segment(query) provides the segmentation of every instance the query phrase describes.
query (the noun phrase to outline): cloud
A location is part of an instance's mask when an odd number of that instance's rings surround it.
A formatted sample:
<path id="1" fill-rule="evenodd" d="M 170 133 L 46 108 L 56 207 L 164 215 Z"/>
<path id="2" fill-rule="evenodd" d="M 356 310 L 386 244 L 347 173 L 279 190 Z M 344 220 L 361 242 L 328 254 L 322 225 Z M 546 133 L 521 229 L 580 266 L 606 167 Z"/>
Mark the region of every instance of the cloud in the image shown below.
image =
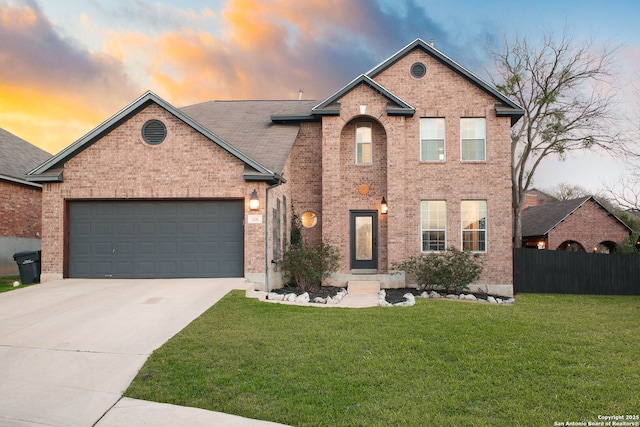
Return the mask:
<path id="1" fill-rule="evenodd" d="M 215 10 L 205 6 L 199 10 L 146 0 L 96 2 L 79 17 L 86 35 L 102 40 L 102 46 L 90 51 L 79 42 L 81 34 L 69 39 L 47 18 L 34 0 L 23 0 L 16 4 L 0 0 L 0 84 L 4 92 L 0 104 L 0 126 L 50 151 L 58 151 L 130 102 L 148 88 L 175 105 L 181 106 L 213 99 L 296 99 L 301 88 L 306 99 L 321 99 L 330 95 L 357 76 L 367 71 L 416 38 L 436 39 L 436 46 L 449 56 L 475 71 L 488 55 L 478 55 L 457 37 L 453 37 L 415 0 L 228 0 L 223 7 Z"/>
<path id="2" fill-rule="evenodd" d="M 367 0 L 305 0 L 230 0 L 218 14 L 208 10 L 184 15 L 179 29 L 172 23 L 169 30 L 153 34 L 112 30 L 106 35 L 108 52 L 126 62 L 144 62 L 147 73 L 146 82 L 149 88 L 179 105 L 214 99 L 245 99 L 249 98 L 290 99 L 297 97 L 299 89 L 304 89 L 306 98 L 324 98 L 358 75 L 365 72 L 416 38 L 441 40 L 438 47 L 454 58 L 463 52 L 469 58 L 472 51 L 456 45 L 443 28 L 427 15 L 424 9 L 412 0 L 390 7 L 386 4 Z M 141 60 L 139 52 L 149 52 L 149 56 Z M 150 16 L 164 15 L 158 11 L 149 11 Z M 164 5 L 144 5 L 165 10 Z M 209 30 L 216 25 L 217 31 Z"/>
<path id="3" fill-rule="evenodd" d="M 90 52 L 75 41 L 63 38 L 34 1 L 29 0 L 18 3 L 0 2 L 0 79 L 3 95 L 0 99 L 0 126 L 50 151 L 57 151 L 74 140 L 60 140 L 59 129 L 64 129 L 65 125 L 61 123 L 54 126 L 56 133 L 44 129 L 57 121 L 68 122 L 68 130 L 61 136 L 77 138 L 128 102 L 140 92 L 129 78 L 123 64 L 115 58 L 100 52 Z M 28 135 L 38 135 L 38 140 Z M 15 118 L 22 114 L 21 120 Z"/>

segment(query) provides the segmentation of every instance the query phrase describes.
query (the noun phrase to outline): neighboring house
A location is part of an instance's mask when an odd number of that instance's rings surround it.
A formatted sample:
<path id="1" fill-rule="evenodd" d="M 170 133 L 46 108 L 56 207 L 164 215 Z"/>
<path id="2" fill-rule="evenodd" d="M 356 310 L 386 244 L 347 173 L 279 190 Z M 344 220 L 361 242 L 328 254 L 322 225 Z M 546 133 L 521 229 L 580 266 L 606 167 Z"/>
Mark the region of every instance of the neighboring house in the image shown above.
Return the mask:
<path id="1" fill-rule="evenodd" d="M 418 39 L 322 101 L 211 101 L 178 109 L 150 91 L 29 174 L 32 181 L 44 183 L 43 280 L 66 277 L 245 277 L 262 290 L 283 286 L 277 263 L 288 241 L 294 214 L 302 218 L 304 238 L 315 242 L 321 239 L 341 252 L 340 267 L 332 282 L 343 286 L 351 280 L 377 280 L 385 287 L 405 286 L 403 275 L 391 275 L 391 263 L 452 246 L 477 252 L 484 265 L 483 275 L 475 286 L 502 295 L 512 295 L 511 180 L 510 128 L 524 112 L 498 91 L 424 41 Z"/>
<path id="2" fill-rule="evenodd" d="M 525 192 L 525 197 L 522 209 L 523 210 L 527 209 L 528 207 L 541 205 L 555 202 L 560 201 L 556 198 L 540 190 L 534 188 Z"/>
<path id="3" fill-rule="evenodd" d="M 31 170 L 51 157 L 52 155 L 5 130 L 0 128 L 0 272 L 0 276 L 17 275 L 19 271 L 13 256 L 14 253 L 24 251 L 40 250 L 42 185 L 26 181 L 26 174 Z"/>
<path id="4" fill-rule="evenodd" d="M 529 207 L 522 212 L 522 220 L 523 247 L 557 250 L 587 252 L 610 253 L 615 252 L 616 243 L 627 239 L 633 230 L 592 196 L 587 196 L 570 200 Z"/>

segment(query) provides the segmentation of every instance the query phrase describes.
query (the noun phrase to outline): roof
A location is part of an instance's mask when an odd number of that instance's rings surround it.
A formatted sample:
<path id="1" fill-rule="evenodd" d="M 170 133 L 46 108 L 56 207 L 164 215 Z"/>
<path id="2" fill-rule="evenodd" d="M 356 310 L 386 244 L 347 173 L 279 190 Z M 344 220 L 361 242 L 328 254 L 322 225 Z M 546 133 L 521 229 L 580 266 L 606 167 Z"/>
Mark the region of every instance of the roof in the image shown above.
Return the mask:
<path id="1" fill-rule="evenodd" d="M 352 81 L 328 98 L 313 108 L 312 113 L 322 115 L 339 115 L 340 111 L 337 101 L 347 93 L 360 84 L 366 84 L 388 99 L 387 113 L 390 115 L 408 115 L 412 116 L 415 112 L 415 108 L 395 95 L 378 83 L 369 77 L 363 74 Z"/>
<path id="2" fill-rule="evenodd" d="M 37 147 L 23 139 L 5 130 L 0 128 L 0 178 L 7 180 L 24 183 L 27 173 L 34 168 L 52 157 L 51 154 Z"/>
<path id="3" fill-rule="evenodd" d="M 495 106 L 497 116 L 510 116 L 512 127 L 524 114 L 523 108 L 501 93 L 496 88 L 450 58 L 428 43 L 419 38 L 408 45 L 366 73 L 367 76 L 373 79 L 378 75 L 390 67 L 407 54 L 415 49 L 421 49 L 447 66 L 455 72 L 497 99 L 500 103 Z"/>
<path id="4" fill-rule="evenodd" d="M 44 163 L 32 170 L 26 178 L 30 181 L 40 182 L 53 181 L 62 181 L 63 177 L 62 168 L 65 162 L 90 146 L 104 135 L 141 110 L 152 103 L 157 104 L 234 156 L 246 164 L 245 174 L 257 180 L 272 180 L 281 178 L 277 174 L 236 147 L 214 133 L 208 128 L 173 106 L 152 92 L 147 91 L 137 99 L 75 142 L 64 149 Z"/>
<path id="5" fill-rule="evenodd" d="M 256 101 L 211 101 L 180 108 L 180 110 L 250 157 L 276 173 L 281 174 L 299 131 L 299 125 L 293 124 L 282 124 L 272 121 L 272 116 L 287 117 L 309 117 L 312 108 L 316 105 L 318 101 L 276 100 L 258 100 Z"/>
<path id="6" fill-rule="evenodd" d="M 522 212 L 522 237 L 542 236 L 547 234 L 565 219 L 588 201 L 592 200 L 600 206 L 607 214 L 612 216 L 630 231 L 632 231 L 628 226 L 592 196 L 588 196 L 579 198 L 536 206 L 529 207 Z"/>

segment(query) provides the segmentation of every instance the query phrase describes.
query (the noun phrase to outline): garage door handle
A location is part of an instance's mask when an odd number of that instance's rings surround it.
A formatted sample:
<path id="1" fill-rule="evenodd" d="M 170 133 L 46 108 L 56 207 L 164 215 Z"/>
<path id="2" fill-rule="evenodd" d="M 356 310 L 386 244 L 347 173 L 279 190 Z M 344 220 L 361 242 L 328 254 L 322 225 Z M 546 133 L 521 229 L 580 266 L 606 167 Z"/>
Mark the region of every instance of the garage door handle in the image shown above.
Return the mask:
<path id="1" fill-rule="evenodd" d="M 115 249 L 116 248 L 112 249 L 112 253 L 115 254 Z"/>

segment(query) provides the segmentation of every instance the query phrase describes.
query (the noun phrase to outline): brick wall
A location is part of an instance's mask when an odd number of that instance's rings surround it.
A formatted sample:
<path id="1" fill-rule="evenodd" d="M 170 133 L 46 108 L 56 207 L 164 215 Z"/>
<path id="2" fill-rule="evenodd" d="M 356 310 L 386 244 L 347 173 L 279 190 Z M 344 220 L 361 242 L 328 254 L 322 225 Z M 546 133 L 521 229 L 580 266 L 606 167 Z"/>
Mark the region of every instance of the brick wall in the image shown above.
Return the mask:
<path id="1" fill-rule="evenodd" d="M 589 200 L 570 215 L 548 234 L 548 249 L 553 250 L 557 249 L 563 242 L 570 240 L 579 242 L 587 252 L 591 252 L 599 243 L 608 241 L 616 243 L 626 239 L 629 235 L 629 230 L 593 200 Z"/>
<path id="2" fill-rule="evenodd" d="M 481 255 L 485 270 L 478 285 L 505 285 L 505 293 L 511 292 L 512 268 L 510 153 L 510 118 L 495 116 L 495 99 L 421 50 L 414 50 L 375 78 L 383 86 L 416 108 L 414 117 L 388 116 L 386 110 L 388 100 L 367 85 L 361 84 L 340 98 L 341 116 L 324 116 L 321 129 L 321 166 L 313 153 L 317 153 L 316 135 L 301 133 L 294 150 L 297 169 L 292 170 L 294 202 L 305 200 L 305 207 L 322 205 L 321 228 L 324 240 L 337 246 L 343 255 L 340 269 L 343 274 L 349 273 L 349 237 L 348 212 L 352 209 L 379 209 L 380 198 L 385 195 L 389 206 L 389 214 L 379 216 L 379 273 L 388 273 L 391 263 L 421 253 L 420 218 L 420 200 L 445 200 L 447 204 L 447 245 L 461 248 L 461 218 L 460 205 L 463 200 L 486 200 L 488 212 L 488 250 Z M 446 161 L 441 163 L 420 162 L 419 123 L 421 117 L 443 117 L 446 121 Z M 486 162 L 460 162 L 460 120 L 464 117 L 486 117 L 487 137 Z M 374 122 L 374 166 L 355 166 L 355 124 L 359 121 Z M 412 64 L 419 61 L 427 65 L 427 75 L 421 79 L 412 78 L 409 71 Z M 315 184 L 307 187 L 298 181 L 297 170 L 306 174 L 304 180 Z M 363 183 L 370 187 L 370 193 L 365 196 L 358 193 L 358 185 Z M 317 189 L 322 188 L 322 198 L 318 198 Z M 367 108 L 361 115 L 361 105 Z M 320 172 L 322 178 L 320 183 L 317 177 Z"/>
<path id="3" fill-rule="evenodd" d="M 42 188 L 20 184 L 8 181 L 0 180 L 0 217 L 3 219 L 0 222 L 0 236 L 26 238 L 39 238 L 42 230 L 41 216 L 42 208 Z"/>
<path id="4" fill-rule="evenodd" d="M 254 213 L 265 215 L 264 183 L 246 183 L 242 177 L 245 164 L 157 105 L 153 104 L 145 108 L 68 161 L 64 167 L 64 183 L 46 183 L 43 187 L 43 251 L 42 270 L 45 277 L 55 278 L 62 277 L 64 264 L 65 214 L 66 201 L 77 199 L 244 199 L 248 215 L 248 202 L 251 191 L 256 188 L 261 200 L 260 210 Z M 264 273 L 264 244 L 265 224 L 246 224 L 245 229 L 245 274 Z M 141 137 L 141 126 L 149 119 L 159 119 L 167 126 L 167 137 L 163 143 L 153 146 L 146 144 Z"/>

